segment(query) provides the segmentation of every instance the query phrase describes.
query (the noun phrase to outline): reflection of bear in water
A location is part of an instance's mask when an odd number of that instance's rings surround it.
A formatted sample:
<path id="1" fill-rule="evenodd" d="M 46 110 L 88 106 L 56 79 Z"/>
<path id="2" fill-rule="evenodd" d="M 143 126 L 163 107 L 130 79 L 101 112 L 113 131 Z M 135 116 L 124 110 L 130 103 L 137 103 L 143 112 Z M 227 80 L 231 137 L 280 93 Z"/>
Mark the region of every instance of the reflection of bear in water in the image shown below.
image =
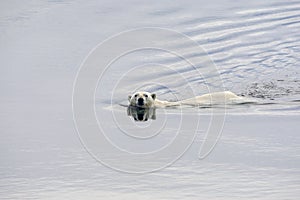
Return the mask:
<path id="1" fill-rule="evenodd" d="M 147 121 L 149 119 L 155 120 L 156 118 L 156 113 L 155 108 L 143 108 L 139 107 L 129 106 L 127 110 L 127 112 L 128 116 L 132 116 L 133 117 L 135 121 Z"/>

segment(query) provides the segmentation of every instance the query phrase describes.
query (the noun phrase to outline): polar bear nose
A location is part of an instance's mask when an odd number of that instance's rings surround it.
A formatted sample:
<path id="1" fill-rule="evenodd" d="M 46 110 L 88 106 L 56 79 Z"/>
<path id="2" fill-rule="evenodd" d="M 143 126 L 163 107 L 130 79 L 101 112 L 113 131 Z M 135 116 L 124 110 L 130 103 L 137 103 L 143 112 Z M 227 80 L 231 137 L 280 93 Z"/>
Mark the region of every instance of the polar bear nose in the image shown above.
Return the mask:
<path id="1" fill-rule="evenodd" d="M 143 105 L 144 101 L 144 99 L 143 98 L 139 98 L 138 100 L 138 104 L 141 105 Z"/>

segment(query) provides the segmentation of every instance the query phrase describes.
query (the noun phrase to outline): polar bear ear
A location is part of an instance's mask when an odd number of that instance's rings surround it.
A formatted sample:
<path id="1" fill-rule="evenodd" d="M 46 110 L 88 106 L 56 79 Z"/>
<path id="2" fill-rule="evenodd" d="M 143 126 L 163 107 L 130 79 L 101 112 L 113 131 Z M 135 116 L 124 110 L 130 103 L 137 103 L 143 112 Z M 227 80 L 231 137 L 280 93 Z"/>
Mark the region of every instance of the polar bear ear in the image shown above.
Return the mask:
<path id="1" fill-rule="evenodd" d="M 156 98 L 156 94 L 151 94 L 152 99 L 155 100 Z"/>
<path id="2" fill-rule="evenodd" d="M 130 95 L 128 95 L 128 101 L 130 102 L 132 96 Z"/>

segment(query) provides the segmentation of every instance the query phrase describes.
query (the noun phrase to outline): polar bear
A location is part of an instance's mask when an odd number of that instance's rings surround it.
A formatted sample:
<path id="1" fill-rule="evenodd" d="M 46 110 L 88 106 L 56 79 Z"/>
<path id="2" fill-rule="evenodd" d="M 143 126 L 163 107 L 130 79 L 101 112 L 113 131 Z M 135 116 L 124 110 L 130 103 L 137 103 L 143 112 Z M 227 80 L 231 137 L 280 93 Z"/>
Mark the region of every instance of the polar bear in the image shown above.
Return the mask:
<path id="1" fill-rule="evenodd" d="M 244 98 L 238 96 L 232 92 L 228 91 L 210 93 L 179 101 L 174 102 L 158 100 L 156 97 L 156 94 L 151 93 L 143 91 L 141 91 L 128 96 L 129 104 L 131 106 L 133 106 L 143 108 L 151 108 L 176 106 L 187 105 L 192 106 L 205 105 L 222 104 L 236 102 L 241 102 Z"/>

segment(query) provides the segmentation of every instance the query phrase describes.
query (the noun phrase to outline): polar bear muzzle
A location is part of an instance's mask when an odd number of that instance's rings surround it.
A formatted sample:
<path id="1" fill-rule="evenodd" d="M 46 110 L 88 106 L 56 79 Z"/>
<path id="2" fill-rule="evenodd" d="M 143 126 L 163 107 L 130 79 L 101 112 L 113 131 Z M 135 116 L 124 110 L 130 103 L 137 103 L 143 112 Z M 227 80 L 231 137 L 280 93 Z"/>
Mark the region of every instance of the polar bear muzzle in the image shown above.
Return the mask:
<path id="1" fill-rule="evenodd" d="M 144 104 L 144 99 L 140 97 L 140 99 L 139 97 L 137 103 L 139 106 L 143 106 Z"/>

